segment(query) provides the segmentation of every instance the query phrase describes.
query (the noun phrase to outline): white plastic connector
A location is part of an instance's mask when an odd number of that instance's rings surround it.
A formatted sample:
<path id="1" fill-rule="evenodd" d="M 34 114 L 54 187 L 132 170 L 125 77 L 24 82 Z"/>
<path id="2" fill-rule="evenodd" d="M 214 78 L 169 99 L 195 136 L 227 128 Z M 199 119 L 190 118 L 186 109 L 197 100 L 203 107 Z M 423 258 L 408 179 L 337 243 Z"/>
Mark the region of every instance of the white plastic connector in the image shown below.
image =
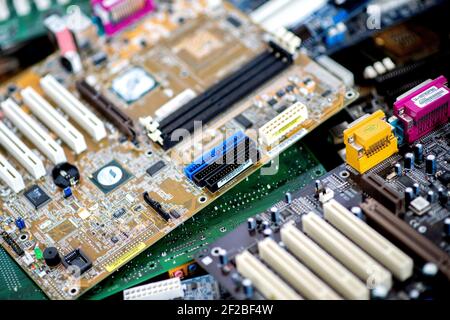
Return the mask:
<path id="1" fill-rule="evenodd" d="M 6 183 L 13 191 L 13 192 L 18 193 L 24 189 L 25 187 L 23 179 L 19 172 L 8 162 L 6 158 L 5 158 L 0 153 L 0 179 Z"/>
<path id="2" fill-rule="evenodd" d="M 332 287 L 345 298 L 355 300 L 365 300 L 369 299 L 369 289 L 356 277 L 326 252 L 299 230 L 292 224 L 286 224 L 281 230 L 281 239 L 288 249 L 308 267 L 317 274 Z"/>
<path id="3" fill-rule="evenodd" d="M 88 149 L 83 135 L 75 128 L 63 117 L 41 96 L 31 87 L 28 87 L 20 92 L 25 102 L 33 113 L 65 142 L 77 155 Z"/>
<path id="4" fill-rule="evenodd" d="M 257 290 L 263 294 L 267 299 L 274 300 L 299 300 L 303 298 L 300 296 L 283 281 L 248 251 L 244 251 L 235 257 L 238 272 L 243 276 L 251 280 Z"/>
<path id="5" fill-rule="evenodd" d="M 45 176 L 46 172 L 45 168 L 41 160 L 19 139 L 4 123 L 0 122 L 0 144 L 22 165 L 36 180 L 44 176 Z"/>
<path id="6" fill-rule="evenodd" d="M 329 224 L 313 212 L 302 216 L 302 223 L 304 232 L 319 244 L 359 277 L 365 281 L 367 285 L 371 287 L 382 286 L 388 290 L 392 287 L 392 278 L 391 273 L 387 270 Z"/>
<path id="7" fill-rule="evenodd" d="M 340 299 L 336 293 L 321 280 L 289 253 L 283 249 L 271 238 L 266 238 L 258 243 L 259 254 L 262 259 L 294 288 L 300 292 L 305 298 L 317 300 L 335 300 Z"/>
<path id="8" fill-rule="evenodd" d="M 184 105 L 197 96 L 195 92 L 192 89 L 188 88 L 180 93 L 176 96 L 163 105 L 155 111 L 155 117 L 160 121 L 177 110 Z"/>
<path id="9" fill-rule="evenodd" d="M 180 299 L 184 297 L 184 293 L 180 278 L 176 277 L 170 279 L 144 285 L 125 290 L 123 292 L 124 296 L 124 300 L 169 300 Z"/>
<path id="10" fill-rule="evenodd" d="M 387 267 L 399 280 L 403 281 L 409 278 L 413 272 L 413 260 L 364 222 L 359 219 L 340 203 L 333 199 L 323 205 L 324 217 L 339 230 L 354 242 Z"/>
<path id="11" fill-rule="evenodd" d="M 58 144 L 40 127 L 38 123 L 22 110 L 11 98 L 1 103 L 5 114 L 8 118 L 29 140 L 35 144 L 38 149 L 50 159 L 55 165 L 67 161 L 63 148 Z"/>
<path id="12" fill-rule="evenodd" d="M 291 106 L 271 120 L 262 126 L 259 130 L 259 135 L 262 140 L 262 142 L 269 146 L 271 146 L 278 142 L 282 141 L 286 137 L 297 129 L 301 123 L 308 119 L 308 112 L 307 108 L 302 102 L 297 102 Z"/>
<path id="13" fill-rule="evenodd" d="M 87 132 L 93 137 L 95 141 L 99 141 L 106 137 L 106 131 L 103 122 L 96 116 L 50 74 L 40 80 L 40 84 L 47 96 L 48 96 L 66 113 L 72 118 Z"/>

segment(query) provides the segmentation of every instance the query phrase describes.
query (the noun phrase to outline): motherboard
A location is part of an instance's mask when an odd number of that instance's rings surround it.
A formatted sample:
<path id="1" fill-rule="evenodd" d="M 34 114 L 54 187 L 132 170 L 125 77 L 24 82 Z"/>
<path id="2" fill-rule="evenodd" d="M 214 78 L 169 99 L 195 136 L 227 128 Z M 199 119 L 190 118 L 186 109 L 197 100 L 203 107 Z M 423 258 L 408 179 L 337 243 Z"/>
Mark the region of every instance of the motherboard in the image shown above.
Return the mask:
<path id="1" fill-rule="evenodd" d="M 205 2 L 180 1 L 168 14 L 162 5 L 157 11 L 149 1 L 140 1 L 133 14 L 111 24 L 101 12 L 115 10 L 100 4 L 94 8 L 104 33 L 111 36 L 128 23 L 135 23 L 143 13 L 156 12 L 114 37 L 97 38 L 97 30 L 89 21 L 68 31 L 69 26 L 56 15 L 48 17 L 45 22 L 60 50 L 42 62 L 23 72 L 1 87 L 0 159 L 1 165 L 1 205 L 0 222 L 3 247 L 51 299 L 75 299 L 114 272 L 265 164 L 273 162 L 279 154 L 355 99 L 358 94 L 299 50 L 300 39 L 285 29 L 275 33 L 267 33 L 254 24 L 242 13 L 228 4 L 211 5 Z M 111 16 L 121 19 L 120 12 Z"/>
<path id="2" fill-rule="evenodd" d="M 443 299 L 448 296 L 450 246 L 449 241 L 450 231 L 449 188 L 450 178 L 450 126 L 446 119 L 443 124 L 438 123 L 439 116 L 432 112 L 440 107 L 446 108 L 443 117 L 447 119 L 449 90 L 442 85 L 443 96 L 428 97 L 423 106 L 433 124 L 426 127 L 408 143 L 400 144 L 382 111 L 357 119 L 344 132 L 348 162 L 336 168 L 306 187 L 285 195 L 266 209 L 197 254 L 197 261 L 206 270 L 236 299 L 393 299 L 397 300 L 422 299 Z M 410 109 L 416 106 L 409 102 L 421 97 L 427 98 L 427 86 L 433 87 L 440 79 L 427 81 L 397 99 L 396 105 Z M 409 128 L 417 130 L 420 125 L 420 114 Z M 402 117 L 410 110 L 403 110 Z"/>

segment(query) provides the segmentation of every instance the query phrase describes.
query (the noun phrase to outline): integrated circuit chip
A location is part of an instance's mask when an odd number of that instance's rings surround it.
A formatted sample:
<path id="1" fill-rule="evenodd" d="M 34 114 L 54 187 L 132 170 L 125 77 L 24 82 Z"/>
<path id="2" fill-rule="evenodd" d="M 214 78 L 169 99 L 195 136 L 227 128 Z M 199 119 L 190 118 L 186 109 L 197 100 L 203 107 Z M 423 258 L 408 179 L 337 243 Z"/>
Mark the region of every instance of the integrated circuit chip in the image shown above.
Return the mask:
<path id="1" fill-rule="evenodd" d="M 71 267 L 79 270 L 79 275 L 81 275 L 92 267 L 92 263 L 91 261 L 84 253 L 81 249 L 75 249 L 75 250 L 66 255 L 63 260 L 63 265 L 67 268 Z"/>
<path id="2" fill-rule="evenodd" d="M 163 168 L 166 166 L 164 162 L 161 160 L 154 164 L 145 171 L 151 176 L 153 176 Z"/>
<path id="3" fill-rule="evenodd" d="M 156 81 L 144 70 L 141 68 L 135 67 L 130 69 L 112 81 L 112 90 L 121 98 L 128 103 L 132 103 L 138 100 L 143 96 L 152 90 L 158 85 Z"/>
<path id="4" fill-rule="evenodd" d="M 42 190 L 38 185 L 34 185 L 24 193 L 24 195 L 35 208 L 36 209 L 40 208 L 41 207 L 48 202 L 51 198 L 46 194 L 44 190 Z"/>
<path id="5" fill-rule="evenodd" d="M 95 172 L 90 179 L 100 190 L 106 194 L 112 191 L 127 181 L 132 175 L 128 172 L 115 160 L 113 160 Z"/>
<path id="6" fill-rule="evenodd" d="M 246 129 L 250 128 L 253 124 L 249 119 L 242 114 L 240 114 L 234 118 L 238 123 Z"/>

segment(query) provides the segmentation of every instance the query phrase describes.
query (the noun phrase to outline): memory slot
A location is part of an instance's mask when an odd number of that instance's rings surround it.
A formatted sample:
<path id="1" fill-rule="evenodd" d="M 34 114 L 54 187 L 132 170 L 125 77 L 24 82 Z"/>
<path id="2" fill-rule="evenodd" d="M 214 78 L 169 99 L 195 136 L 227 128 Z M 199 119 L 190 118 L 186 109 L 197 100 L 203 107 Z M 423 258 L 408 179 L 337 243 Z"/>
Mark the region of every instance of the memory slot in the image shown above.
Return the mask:
<path id="1" fill-rule="evenodd" d="M 225 153 L 232 146 L 234 146 L 245 138 L 245 134 L 241 131 L 239 131 L 227 139 L 220 145 L 215 147 L 198 158 L 193 162 L 185 168 L 184 172 L 189 179 L 192 179 L 193 175 L 204 168 L 210 163 Z"/>
<path id="2" fill-rule="evenodd" d="M 224 80 L 218 83 L 209 89 L 203 94 L 195 98 L 182 107 L 178 109 L 175 113 L 168 116 L 157 125 L 158 129 L 161 133 L 163 147 L 167 149 L 178 143 L 178 141 L 172 141 L 171 136 L 176 129 L 184 129 L 190 132 L 194 131 L 194 121 L 200 121 L 204 124 L 208 122 L 220 113 L 227 111 L 233 105 L 244 97 L 287 68 L 292 62 L 292 58 L 287 54 L 281 50 L 274 49 L 260 55 L 254 60 Z"/>
<path id="3" fill-rule="evenodd" d="M 25 187 L 24 182 L 22 177 L 12 165 L 0 154 L 0 179 L 6 183 L 13 191 L 13 192 L 18 193 L 24 189 Z"/>
<path id="4" fill-rule="evenodd" d="M 262 260 L 274 270 L 294 288 L 300 292 L 305 298 L 319 300 L 337 300 L 341 298 L 338 295 L 312 272 L 302 264 L 293 256 L 281 247 L 271 238 L 266 238 L 258 243 L 259 254 Z"/>
<path id="5" fill-rule="evenodd" d="M 40 126 L 33 118 L 22 110 L 11 98 L 2 103 L 3 110 L 6 116 L 27 138 L 31 142 L 51 161 L 55 164 L 58 164 L 67 161 L 63 148 L 46 132 Z"/>
<path id="6" fill-rule="evenodd" d="M 118 128 L 120 132 L 121 132 L 133 141 L 136 141 L 137 136 L 132 119 L 130 118 L 115 105 L 94 88 L 85 81 L 76 81 L 76 87 L 82 97 L 94 107 L 101 113 Z"/>
<path id="7" fill-rule="evenodd" d="M 367 300 L 369 297 L 369 290 L 360 280 L 329 254 L 292 224 L 286 224 L 281 230 L 281 238 L 286 247 L 310 269 L 322 278 L 328 284 L 344 297 L 348 299 L 359 300 Z"/>
<path id="8" fill-rule="evenodd" d="M 256 289 L 262 293 L 267 299 L 274 300 L 301 300 L 302 298 L 281 279 L 248 251 L 244 251 L 236 256 L 236 266 L 239 273 L 243 276 L 251 280 Z"/>
<path id="9" fill-rule="evenodd" d="M 250 139 L 247 137 L 228 149 L 223 155 L 223 153 L 215 158 L 214 162 L 209 162 L 206 166 L 199 170 L 192 176 L 193 180 L 196 184 L 200 186 L 204 186 L 204 183 L 201 182 L 205 181 L 203 180 L 213 173 L 218 169 L 223 166 L 227 164 L 227 160 L 233 164 L 235 163 L 239 152 L 239 156 L 246 156 L 242 154 L 245 152 L 245 146 L 249 144 Z"/>
<path id="10" fill-rule="evenodd" d="M 340 231 L 379 261 L 395 275 L 399 280 L 403 281 L 412 276 L 413 270 L 413 260 L 364 222 L 359 219 L 340 203 L 333 199 L 323 205 L 324 215 L 327 220 Z"/>
<path id="11" fill-rule="evenodd" d="M 34 177 L 32 178 L 38 179 L 45 175 L 46 171 L 42 161 L 2 122 L 0 122 L 0 143 L 5 149 L 11 155 Z"/>
<path id="12" fill-rule="evenodd" d="M 351 241 L 340 233 L 323 219 L 313 212 L 302 216 L 302 224 L 304 232 L 335 257 L 350 270 L 372 287 L 381 286 L 388 290 L 392 287 L 392 276 L 388 271 Z"/>

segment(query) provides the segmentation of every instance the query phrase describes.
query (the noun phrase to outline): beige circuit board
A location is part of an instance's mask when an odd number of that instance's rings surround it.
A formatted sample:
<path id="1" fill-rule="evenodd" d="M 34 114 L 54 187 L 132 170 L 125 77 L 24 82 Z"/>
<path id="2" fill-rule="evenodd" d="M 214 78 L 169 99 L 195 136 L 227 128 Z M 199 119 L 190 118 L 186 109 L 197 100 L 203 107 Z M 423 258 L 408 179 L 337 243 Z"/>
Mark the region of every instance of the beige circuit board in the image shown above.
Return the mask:
<path id="1" fill-rule="evenodd" d="M 73 76 L 62 69 L 55 54 L 2 86 L 0 94 L 5 95 L 10 84 L 15 84 L 19 89 L 11 95 L 25 112 L 34 116 L 20 95 L 20 89 L 31 86 L 76 128 L 82 133 L 87 143 L 87 150 L 77 155 L 51 130 L 38 121 L 44 130 L 62 146 L 68 161 L 76 166 L 81 174 L 81 181 L 72 188 L 73 195 L 65 199 L 61 189 L 56 186 L 50 174 L 54 165 L 41 153 L 32 141 L 25 139 L 9 119 L 3 115 L 2 122 L 9 128 L 43 161 L 47 174 L 36 181 L 2 146 L 0 152 L 22 176 L 26 186 L 25 190 L 16 194 L 1 181 L 0 190 L 1 204 L 0 227 L 26 254 L 20 257 L 3 239 L 1 244 L 51 299 L 75 299 L 199 211 L 278 154 L 356 98 L 356 93 L 304 55 L 299 54 L 293 65 L 210 122 L 201 136 L 182 143 L 166 151 L 148 138 L 144 129 L 139 123 L 140 118 L 151 116 L 163 105 L 185 90 L 189 89 L 200 94 L 267 48 L 264 32 L 254 25 L 242 14 L 228 5 L 212 9 L 196 4 L 194 8 L 182 7 L 172 15 L 189 12 L 189 18 L 181 24 L 174 23 L 173 17 L 161 12 L 147 18 L 131 31 L 127 31 L 106 42 L 87 32 L 84 36 L 92 37 L 92 50 L 108 53 L 108 62 L 102 66 L 94 66 L 88 56 L 83 56 L 84 72 Z M 255 141 L 259 141 L 258 130 L 297 102 L 307 107 L 307 117 L 276 144 L 259 144 L 261 160 L 232 179 L 220 190 L 213 193 L 192 183 L 184 174 L 184 168 L 195 158 L 223 141 L 225 135 L 242 130 Z M 38 81 L 48 73 L 59 79 L 64 86 L 105 123 L 108 136 L 97 143 L 74 121 L 58 108 L 58 104 L 46 95 Z M 123 138 L 119 130 L 80 97 L 75 87 L 75 80 L 88 79 L 95 88 L 135 121 L 138 146 Z M 113 88 L 113 82 L 133 68 L 143 70 L 154 82 L 154 87 L 134 102 L 126 102 Z M 61 264 L 52 269 L 34 255 L 36 246 L 43 251 L 47 247 L 57 247 L 61 258 L 79 248 L 93 265 L 80 276 Z M 110 162 L 127 172 L 127 179 L 112 191 L 105 193 L 93 182 L 93 174 Z M 167 211 L 176 211 L 179 216 L 167 221 L 145 203 L 142 196 L 145 191 Z M 43 205 L 36 209 L 24 195 L 35 184 L 50 197 Z M 145 170 L 161 160 L 166 165 L 151 177 Z M 243 114 L 252 124 L 244 128 L 235 118 Z M 230 15 L 240 20 L 241 26 L 237 27 L 227 22 Z M 20 231 L 14 221 L 20 217 L 25 221 L 26 227 Z M 122 214 L 117 219 L 113 215 L 120 210 Z M 285 90 L 285 95 L 279 95 L 280 90 Z"/>

